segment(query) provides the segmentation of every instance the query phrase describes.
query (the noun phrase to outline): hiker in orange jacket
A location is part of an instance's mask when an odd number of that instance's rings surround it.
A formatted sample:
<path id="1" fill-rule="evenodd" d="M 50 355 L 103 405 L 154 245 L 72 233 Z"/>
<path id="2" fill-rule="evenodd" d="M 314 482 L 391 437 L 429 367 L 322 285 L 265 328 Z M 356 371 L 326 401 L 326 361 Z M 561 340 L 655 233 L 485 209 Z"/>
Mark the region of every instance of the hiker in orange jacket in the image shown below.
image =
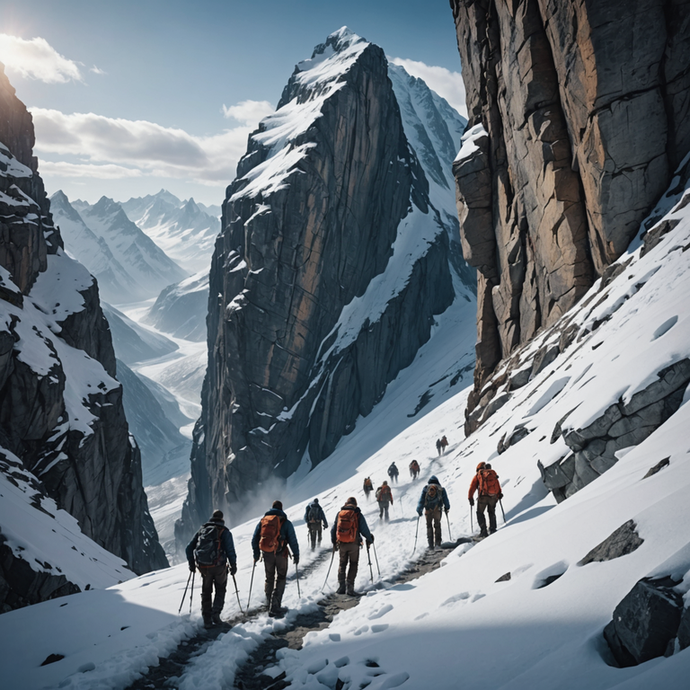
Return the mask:
<path id="1" fill-rule="evenodd" d="M 362 536 L 366 541 L 367 547 L 374 542 L 374 537 L 369 529 L 364 516 L 361 512 L 354 497 L 349 497 L 333 522 L 331 529 L 331 538 L 334 550 L 338 550 L 340 554 L 338 576 L 339 583 L 338 594 L 347 594 L 355 596 L 354 584 L 358 569 L 359 552 L 362 542 Z"/>
<path id="2" fill-rule="evenodd" d="M 497 527 L 495 510 L 496 505 L 503 496 L 496 472 L 486 462 L 480 462 L 477 466 L 477 471 L 471 482 L 468 495 L 470 506 L 474 507 L 474 492 L 478 491 L 477 504 L 477 519 L 480 529 L 480 537 L 485 537 L 495 532 Z M 484 510 L 488 510 L 489 518 L 489 531 L 487 532 Z"/>

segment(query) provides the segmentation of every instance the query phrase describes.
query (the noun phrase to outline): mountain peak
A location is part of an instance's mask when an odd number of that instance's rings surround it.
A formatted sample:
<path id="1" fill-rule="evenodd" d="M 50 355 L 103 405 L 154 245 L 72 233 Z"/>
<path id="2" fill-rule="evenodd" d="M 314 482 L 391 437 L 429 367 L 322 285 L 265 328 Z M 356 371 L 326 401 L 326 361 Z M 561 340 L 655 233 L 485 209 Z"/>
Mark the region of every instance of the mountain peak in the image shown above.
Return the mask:
<path id="1" fill-rule="evenodd" d="M 347 26 L 343 26 L 338 30 L 330 34 L 327 38 L 325 42 L 316 46 L 312 55 L 312 59 L 323 54 L 330 48 L 335 52 L 340 52 L 348 48 L 357 43 L 367 43 L 367 41 L 350 30 Z"/>

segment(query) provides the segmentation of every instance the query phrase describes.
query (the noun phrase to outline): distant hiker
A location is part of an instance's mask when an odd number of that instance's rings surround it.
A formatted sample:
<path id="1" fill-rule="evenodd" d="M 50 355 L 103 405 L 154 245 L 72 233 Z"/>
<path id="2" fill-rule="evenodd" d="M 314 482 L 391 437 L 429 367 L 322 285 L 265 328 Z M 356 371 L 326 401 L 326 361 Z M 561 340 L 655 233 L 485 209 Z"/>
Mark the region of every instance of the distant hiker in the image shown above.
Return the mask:
<path id="1" fill-rule="evenodd" d="M 399 471 L 395 463 L 396 462 L 392 462 L 387 471 L 389 478 L 393 481 L 397 483 L 399 472 Z"/>
<path id="2" fill-rule="evenodd" d="M 436 447 L 438 455 L 440 456 L 442 452 L 442 448 L 441 439 L 437 439 L 436 443 Z"/>
<path id="3" fill-rule="evenodd" d="M 339 551 L 340 556 L 338 574 L 339 587 L 336 593 L 355 596 L 354 584 L 358 569 L 359 553 L 362 542 L 362 536 L 366 539 L 367 547 L 374 542 L 374 537 L 371 533 L 354 497 L 349 497 L 337 516 L 331 528 L 331 539 L 335 549 Z"/>
<path id="4" fill-rule="evenodd" d="M 444 454 L 446 449 L 449 444 L 449 443 L 445 435 L 440 439 L 440 454 Z"/>
<path id="5" fill-rule="evenodd" d="M 308 527 L 311 547 L 314 551 L 318 539 L 318 545 L 321 545 L 322 539 L 322 529 L 328 529 L 326 517 L 322 508 L 319 503 L 318 498 L 314 498 L 312 502 L 305 508 L 304 520 Z"/>
<path id="6" fill-rule="evenodd" d="M 423 489 L 417 507 L 417 513 L 421 517 L 423 511 L 425 512 L 427 531 L 428 547 L 432 548 L 440 546 L 442 542 L 441 519 L 443 510 L 448 513 L 450 506 L 446 491 L 440 484 L 436 476 L 431 476 L 427 484 Z"/>
<path id="7" fill-rule="evenodd" d="M 392 492 L 386 480 L 377 490 L 375 496 L 379 506 L 379 519 L 385 516 L 385 521 L 389 521 L 389 507 L 393 502 Z"/>
<path id="8" fill-rule="evenodd" d="M 364 479 L 363 489 L 366 497 L 368 501 L 369 499 L 369 495 L 373 490 L 373 485 L 372 481 L 370 477 L 368 477 Z"/>
<path id="9" fill-rule="evenodd" d="M 498 502 L 503 496 L 496 472 L 487 463 L 481 462 L 477 465 L 477 471 L 471 482 L 468 495 L 470 506 L 474 507 L 474 493 L 478 490 L 477 507 L 477 520 L 480 527 L 480 537 L 485 537 L 495 532 L 497 527 L 495 509 Z M 489 512 L 489 531 L 487 534 L 486 523 L 484 513 L 485 509 Z"/>
<path id="10" fill-rule="evenodd" d="M 417 477 L 420 471 L 420 466 L 416 459 L 414 460 L 410 463 L 409 468 L 410 474 L 412 478 L 413 482 Z"/>
<path id="11" fill-rule="evenodd" d="M 191 573 L 198 567 L 202 577 L 201 606 L 203 621 L 206 628 L 221 624 L 220 614 L 223 608 L 227 584 L 228 566 L 233 576 L 237 571 L 235 550 L 231 533 L 224 525 L 223 512 L 215 509 L 210 520 L 199 529 L 187 546 L 185 552 Z M 215 596 L 212 604 L 212 595 L 215 586 Z"/>
<path id="12" fill-rule="evenodd" d="M 265 593 L 269 609 L 269 615 L 273 617 L 281 617 L 285 612 L 281 605 L 286 582 L 286 578 L 288 567 L 288 545 L 292 550 L 292 556 L 296 566 L 299 562 L 299 548 L 294 528 L 283 511 L 281 501 L 275 500 L 272 505 L 272 509 L 267 512 L 257 525 L 253 534 L 252 543 L 253 554 L 255 564 L 263 554 L 266 578 L 265 583 Z"/>

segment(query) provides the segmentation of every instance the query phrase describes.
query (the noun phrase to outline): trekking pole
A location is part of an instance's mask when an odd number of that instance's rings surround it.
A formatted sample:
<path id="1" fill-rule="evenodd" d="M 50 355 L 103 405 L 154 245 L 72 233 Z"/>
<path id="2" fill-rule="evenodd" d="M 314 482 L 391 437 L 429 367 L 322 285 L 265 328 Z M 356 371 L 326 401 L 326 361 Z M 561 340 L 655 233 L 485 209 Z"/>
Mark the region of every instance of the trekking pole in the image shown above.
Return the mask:
<path id="1" fill-rule="evenodd" d="M 470 516 L 471 530 L 471 534 L 473 534 L 473 515 L 472 513 L 473 507 L 470 503 Z"/>
<path id="2" fill-rule="evenodd" d="M 371 581 L 373 585 L 374 580 L 373 575 L 373 571 L 372 564 L 370 556 L 370 547 L 368 543 L 367 544 L 367 548 L 368 564 L 370 569 Z"/>
<path id="3" fill-rule="evenodd" d="M 502 501 L 503 500 L 499 499 L 499 504 L 501 508 L 502 516 L 503 516 L 504 524 L 506 523 L 506 519 L 505 514 L 502 503 Z"/>
<path id="4" fill-rule="evenodd" d="M 413 554 L 415 553 L 418 534 L 419 521 L 421 517 L 422 516 L 418 516 L 418 517 L 415 534 L 415 539 L 414 543 Z"/>
<path id="5" fill-rule="evenodd" d="M 255 559 L 253 566 L 250 580 L 249 595 L 248 594 L 247 610 L 249 613 L 249 608 L 250 602 L 253 583 L 254 574 L 256 566 L 257 561 Z"/>
<path id="6" fill-rule="evenodd" d="M 449 540 L 452 541 L 452 537 L 450 523 L 448 513 L 446 510 L 446 516 L 448 525 L 449 535 Z"/>
<path id="7" fill-rule="evenodd" d="M 238 588 L 236 580 L 234 573 L 232 576 L 235 587 L 236 595 L 240 611 L 244 616 L 244 612 L 241 605 L 240 600 Z"/>
<path id="8" fill-rule="evenodd" d="M 301 600 L 301 595 L 299 582 L 299 578 L 298 567 L 297 563 L 295 563 L 296 573 L 296 580 L 298 592 L 298 596 Z"/>
<path id="9" fill-rule="evenodd" d="M 336 549 L 336 547 L 334 544 L 332 551 L 332 556 L 327 573 L 321 592 L 322 594 L 324 590 L 330 573 L 333 562 Z"/>
<path id="10" fill-rule="evenodd" d="M 192 577 L 192 571 L 190 571 L 189 574 L 185 589 L 183 595 L 178 611 L 178 615 L 180 614 L 189 586 L 190 581 Z"/>
<path id="11" fill-rule="evenodd" d="M 195 577 L 196 569 L 192 574 L 191 588 L 190 595 L 190 610 L 189 612 L 191 617 L 192 610 L 193 598 L 193 593 Z"/>
<path id="12" fill-rule="evenodd" d="M 375 559 L 376 564 L 377 566 L 377 570 L 379 578 L 381 577 L 379 565 L 377 556 L 375 544 L 372 542 Z"/>

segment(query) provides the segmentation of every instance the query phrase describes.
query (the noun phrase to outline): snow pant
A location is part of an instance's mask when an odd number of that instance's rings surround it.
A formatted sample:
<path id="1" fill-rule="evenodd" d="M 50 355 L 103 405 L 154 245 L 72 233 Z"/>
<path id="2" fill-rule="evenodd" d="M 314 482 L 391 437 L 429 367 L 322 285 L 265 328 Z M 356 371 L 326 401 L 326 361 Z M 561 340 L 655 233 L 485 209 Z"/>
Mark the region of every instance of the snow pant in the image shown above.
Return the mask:
<path id="1" fill-rule="evenodd" d="M 314 549 L 318 539 L 318 543 L 320 546 L 322 539 L 322 524 L 319 520 L 319 522 L 312 522 L 308 523 L 310 542 L 312 550 Z"/>
<path id="2" fill-rule="evenodd" d="M 419 471 L 417 471 L 411 470 L 410 472 L 412 480 L 415 481 L 419 473 Z"/>
<path id="3" fill-rule="evenodd" d="M 427 538 L 429 547 L 438 546 L 442 543 L 441 521 L 442 511 L 441 506 L 438 506 L 432 509 L 425 509 L 425 513 L 427 528 Z"/>
<path id="4" fill-rule="evenodd" d="M 390 502 L 386 501 L 379 501 L 379 519 L 383 518 L 387 521 L 389 521 L 389 508 Z M 385 513 L 385 518 L 383 517 Z"/>
<path id="5" fill-rule="evenodd" d="M 356 542 L 348 543 L 339 542 L 338 545 L 340 557 L 338 575 L 338 580 L 340 585 L 346 583 L 354 588 L 354 583 L 358 570 L 358 565 L 360 548 L 360 544 Z"/>
<path id="6" fill-rule="evenodd" d="M 228 574 L 227 565 L 225 564 L 209 567 L 199 567 L 202 579 L 201 600 L 201 609 L 204 620 L 210 619 L 213 614 L 220 614 L 223 608 L 226 591 Z M 215 596 L 212 604 L 212 594 L 215 586 Z"/>
<path id="7" fill-rule="evenodd" d="M 283 594 L 285 589 L 288 566 L 288 559 L 286 550 L 276 553 L 263 552 L 263 557 L 266 577 L 265 582 L 265 594 L 270 610 L 279 611 L 282 601 Z"/>
<path id="8" fill-rule="evenodd" d="M 495 509 L 499 499 L 497 495 L 479 495 L 477 499 L 477 520 L 480 528 L 480 532 L 483 536 L 487 535 L 486 523 L 484 513 L 485 509 L 488 511 L 489 519 L 489 533 L 494 533 L 497 528 Z"/>
<path id="9" fill-rule="evenodd" d="M 391 479 L 391 482 L 397 483 L 398 479 L 398 474 L 393 474 L 389 475 L 389 477 L 390 481 Z"/>
<path id="10" fill-rule="evenodd" d="M 373 489 L 364 489 L 365 496 L 367 500 L 368 501 L 370 493 L 371 493 Z"/>

